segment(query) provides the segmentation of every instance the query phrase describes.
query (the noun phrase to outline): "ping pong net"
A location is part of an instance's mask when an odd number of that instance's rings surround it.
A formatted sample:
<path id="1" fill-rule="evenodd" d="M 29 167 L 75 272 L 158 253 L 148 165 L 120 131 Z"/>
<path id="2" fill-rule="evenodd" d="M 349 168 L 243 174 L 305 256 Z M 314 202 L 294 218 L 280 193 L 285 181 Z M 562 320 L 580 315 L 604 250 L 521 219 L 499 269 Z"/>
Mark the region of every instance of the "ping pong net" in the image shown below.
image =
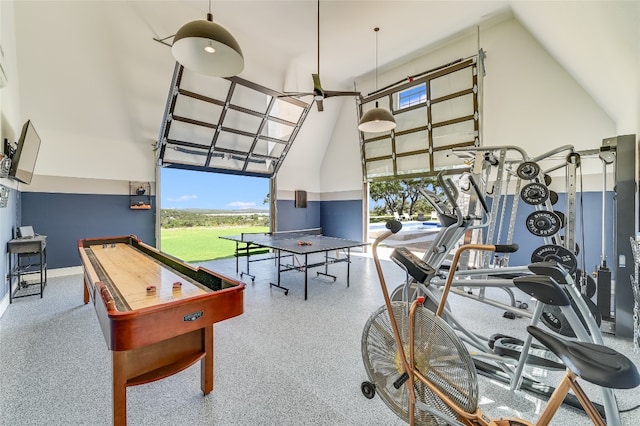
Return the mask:
<path id="1" fill-rule="evenodd" d="M 304 241 L 305 237 L 316 235 L 322 235 L 322 228 L 311 228 L 309 229 L 285 231 L 280 231 L 272 233 L 242 233 L 241 236 L 242 241 L 247 242 L 252 242 L 258 244 L 261 242 L 265 242 L 274 240 L 297 239 Z"/>

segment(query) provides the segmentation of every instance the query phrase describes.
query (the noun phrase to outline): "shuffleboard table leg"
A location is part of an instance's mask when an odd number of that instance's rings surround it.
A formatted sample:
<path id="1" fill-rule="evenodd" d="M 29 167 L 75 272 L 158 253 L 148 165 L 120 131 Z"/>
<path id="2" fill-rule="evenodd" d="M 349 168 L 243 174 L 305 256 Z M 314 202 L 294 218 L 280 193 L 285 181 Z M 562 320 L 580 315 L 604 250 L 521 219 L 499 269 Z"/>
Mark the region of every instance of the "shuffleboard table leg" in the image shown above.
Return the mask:
<path id="1" fill-rule="evenodd" d="M 201 388 L 205 396 L 212 391 L 214 386 L 214 355 L 213 351 L 214 345 L 214 329 L 212 325 L 203 328 L 203 334 L 205 354 L 201 361 Z"/>
<path id="2" fill-rule="evenodd" d="M 126 395 L 127 373 L 127 355 L 126 351 L 112 351 L 113 399 L 113 426 L 126 426 L 127 421 L 126 410 Z"/>
<path id="3" fill-rule="evenodd" d="M 83 291 L 84 303 L 85 304 L 89 303 L 90 299 L 90 295 L 89 293 L 87 280 L 85 277 L 83 280 L 84 293 Z"/>

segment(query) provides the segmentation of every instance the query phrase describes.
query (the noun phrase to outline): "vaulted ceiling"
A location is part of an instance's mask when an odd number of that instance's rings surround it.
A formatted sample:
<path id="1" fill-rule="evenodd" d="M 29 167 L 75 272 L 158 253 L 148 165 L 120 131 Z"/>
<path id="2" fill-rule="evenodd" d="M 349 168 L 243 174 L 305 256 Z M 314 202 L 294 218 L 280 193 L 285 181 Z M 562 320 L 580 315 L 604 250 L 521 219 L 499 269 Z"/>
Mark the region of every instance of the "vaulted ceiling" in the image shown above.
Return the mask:
<path id="1" fill-rule="evenodd" d="M 145 153 L 157 140 L 175 62 L 168 47 L 153 40 L 172 36 L 183 24 L 196 19 L 204 19 L 209 6 L 207 1 L 149 1 L 18 1 L 14 3 L 17 62 L 22 116 L 25 120 L 30 117 L 70 144 L 69 152 L 79 156 L 87 153 L 86 140 L 110 144 L 110 150 L 132 144 Z M 381 27 L 378 42 L 378 63 L 381 71 L 429 51 L 445 41 L 513 15 L 585 89 L 616 122 L 640 124 L 640 85 L 638 75 L 640 67 L 640 1 L 581 2 L 577 1 L 324 1 L 320 3 L 320 71 L 323 87 L 330 90 L 351 90 L 355 80 L 371 74 L 375 67 L 375 41 L 373 27 Z M 279 91 L 307 91 L 312 89 L 311 73 L 318 71 L 317 56 L 317 2 L 313 0 L 288 1 L 257 0 L 253 1 L 212 1 L 214 21 L 224 26 L 234 35 L 243 50 L 246 65 L 239 77 Z M 317 126 L 316 137 L 328 139 L 343 97 L 325 100 L 325 113 L 311 109 L 309 125 Z M 620 107 L 622 99 L 635 99 L 635 111 Z M 57 174 L 52 164 L 41 165 L 43 174 Z M 54 151 L 49 151 L 50 159 L 55 160 Z"/>

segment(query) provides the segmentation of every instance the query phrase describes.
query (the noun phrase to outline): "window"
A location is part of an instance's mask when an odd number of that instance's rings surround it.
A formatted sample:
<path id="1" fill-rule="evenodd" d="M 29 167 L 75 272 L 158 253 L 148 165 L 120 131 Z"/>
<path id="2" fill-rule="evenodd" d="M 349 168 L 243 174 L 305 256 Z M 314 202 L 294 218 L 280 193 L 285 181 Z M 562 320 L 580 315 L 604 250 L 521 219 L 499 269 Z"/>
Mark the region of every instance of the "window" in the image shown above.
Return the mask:
<path id="1" fill-rule="evenodd" d="M 426 84 L 424 83 L 417 86 L 411 87 L 407 89 L 403 90 L 398 93 L 398 110 L 413 106 L 422 103 L 426 102 L 427 99 Z"/>
<path id="2" fill-rule="evenodd" d="M 473 57 L 428 71 L 410 81 L 404 81 L 361 99 L 358 106 L 361 116 L 370 109 L 377 106 L 389 109 L 393 114 L 397 124 L 394 130 L 384 133 L 360 133 L 360 138 L 363 174 L 368 181 L 395 179 L 406 179 L 434 175 L 443 170 L 458 173 L 469 168 L 456 155 L 451 155 L 451 149 L 472 146 L 480 146 L 480 121 L 478 91 L 477 58 Z"/>
<path id="3" fill-rule="evenodd" d="M 188 70 L 177 63 L 166 106 L 159 140 L 157 145 L 158 163 L 163 167 L 261 177 L 275 176 L 312 105 L 243 79 L 238 77 L 214 78 L 203 76 Z"/>

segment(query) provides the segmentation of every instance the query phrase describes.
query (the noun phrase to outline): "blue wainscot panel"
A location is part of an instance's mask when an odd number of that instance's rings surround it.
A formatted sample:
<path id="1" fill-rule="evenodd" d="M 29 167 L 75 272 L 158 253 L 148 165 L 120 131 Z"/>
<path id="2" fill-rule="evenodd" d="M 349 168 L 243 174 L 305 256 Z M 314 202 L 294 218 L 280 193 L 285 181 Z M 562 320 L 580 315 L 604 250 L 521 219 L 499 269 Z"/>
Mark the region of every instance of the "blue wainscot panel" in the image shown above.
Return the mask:
<path id="1" fill-rule="evenodd" d="M 321 227 L 320 210 L 320 203 L 316 201 L 307 201 L 307 208 L 295 208 L 293 200 L 278 200 L 276 204 L 277 212 L 277 231 L 287 231 L 305 229 L 317 228 Z"/>
<path id="2" fill-rule="evenodd" d="M 363 208 L 362 200 L 339 200 L 335 201 L 325 201 L 321 202 L 320 212 L 323 231 L 325 235 L 359 241 L 364 241 L 363 232 L 363 223 L 364 219 L 362 214 Z"/>
<path id="3" fill-rule="evenodd" d="M 55 193 L 23 192 L 21 196 L 21 225 L 32 225 L 37 233 L 47 236 L 47 263 L 49 268 L 61 268 L 81 265 L 77 249 L 77 241 L 84 238 L 128 235 L 133 234 L 149 245 L 156 246 L 155 235 L 155 197 L 151 198 L 152 210 L 133 210 L 129 208 L 129 195 L 119 195 L 69 194 Z"/>

